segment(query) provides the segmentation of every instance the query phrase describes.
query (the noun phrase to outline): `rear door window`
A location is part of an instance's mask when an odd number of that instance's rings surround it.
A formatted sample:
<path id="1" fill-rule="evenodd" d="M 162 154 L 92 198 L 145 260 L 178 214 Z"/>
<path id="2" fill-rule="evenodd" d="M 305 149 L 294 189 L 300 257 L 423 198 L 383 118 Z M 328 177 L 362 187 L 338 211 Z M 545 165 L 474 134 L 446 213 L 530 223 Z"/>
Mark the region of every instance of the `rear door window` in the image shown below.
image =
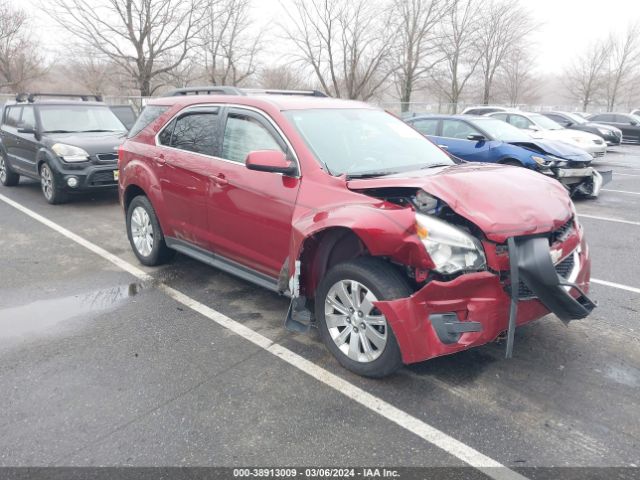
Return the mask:
<path id="1" fill-rule="evenodd" d="M 9 126 L 16 127 L 18 125 L 22 111 L 22 107 L 15 106 L 9 107 L 7 109 L 5 120 L 5 124 Z"/>
<path id="2" fill-rule="evenodd" d="M 437 135 L 437 131 L 439 119 L 422 119 L 411 122 L 411 125 L 424 135 L 430 135 L 434 136 Z"/>
<path id="3" fill-rule="evenodd" d="M 175 122 L 172 131 L 169 145 L 174 148 L 211 156 L 215 156 L 218 151 L 219 125 L 218 120 L 218 110 L 209 109 L 205 111 L 200 110 L 188 112 L 179 117 Z"/>

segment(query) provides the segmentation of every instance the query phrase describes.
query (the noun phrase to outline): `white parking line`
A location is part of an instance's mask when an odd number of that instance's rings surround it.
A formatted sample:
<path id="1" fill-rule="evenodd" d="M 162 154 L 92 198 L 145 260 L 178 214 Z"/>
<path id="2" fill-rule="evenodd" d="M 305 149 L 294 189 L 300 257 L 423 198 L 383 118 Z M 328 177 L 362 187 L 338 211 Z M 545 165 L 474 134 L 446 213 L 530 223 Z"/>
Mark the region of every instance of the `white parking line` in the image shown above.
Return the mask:
<path id="1" fill-rule="evenodd" d="M 256 332 L 236 321 L 165 284 L 160 284 L 158 288 L 171 298 L 260 347 L 298 369 L 377 414 L 407 430 L 496 480 L 525 480 L 525 477 L 421 420 L 356 386 Z M 153 280 L 151 276 L 137 267 L 123 260 L 91 242 L 1 194 L 0 200 L 105 259 L 139 279 L 145 281 Z"/>
<path id="2" fill-rule="evenodd" d="M 590 282 L 597 284 L 619 289 L 627 291 L 634 293 L 640 294 L 640 288 L 633 287 L 613 282 L 592 278 L 591 278 Z"/>
<path id="3" fill-rule="evenodd" d="M 621 175 L 622 176 L 636 177 L 640 177 L 640 175 L 636 174 L 632 174 L 622 173 L 614 171 L 613 174 L 615 176 Z"/>
<path id="4" fill-rule="evenodd" d="M 619 223 L 633 225 L 640 226 L 640 222 L 635 221 L 631 221 L 617 218 L 609 217 L 596 216 L 587 214 L 582 214 L 578 213 L 579 218 L 586 218 L 599 220 Z"/>
<path id="5" fill-rule="evenodd" d="M 636 195 L 640 195 L 640 192 L 634 192 L 621 190 L 607 189 L 601 189 L 601 191 L 611 192 L 618 193 L 629 194 Z"/>

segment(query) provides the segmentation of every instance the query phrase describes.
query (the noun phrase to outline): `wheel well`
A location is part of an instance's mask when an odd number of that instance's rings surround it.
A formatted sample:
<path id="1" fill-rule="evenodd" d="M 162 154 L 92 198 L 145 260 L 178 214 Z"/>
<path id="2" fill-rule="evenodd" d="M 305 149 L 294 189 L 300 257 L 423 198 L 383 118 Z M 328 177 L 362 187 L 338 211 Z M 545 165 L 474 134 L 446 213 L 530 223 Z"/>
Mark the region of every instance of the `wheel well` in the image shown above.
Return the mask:
<path id="1" fill-rule="evenodd" d="M 498 163 L 502 164 L 518 166 L 524 166 L 523 163 L 516 159 L 507 157 L 508 158 L 501 159 Z"/>
<path id="2" fill-rule="evenodd" d="M 321 231 L 306 239 L 303 245 L 300 260 L 303 267 L 301 274 L 302 293 L 308 298 L 313 298 L 319 283 L 329 269 L 335 265 L 368 254 L 368 250 L 358 235 L 348 228 L 337 227 Z"/>
<path id="3" fill-rule="evenodd" d="M 142 195 L 146 196 L 145 190 L 136 185 L 129 185 L 125 191 L 123 199 L 125 213 L 127 211 L 130 204 L 133 199 L 137 196 Z"/>

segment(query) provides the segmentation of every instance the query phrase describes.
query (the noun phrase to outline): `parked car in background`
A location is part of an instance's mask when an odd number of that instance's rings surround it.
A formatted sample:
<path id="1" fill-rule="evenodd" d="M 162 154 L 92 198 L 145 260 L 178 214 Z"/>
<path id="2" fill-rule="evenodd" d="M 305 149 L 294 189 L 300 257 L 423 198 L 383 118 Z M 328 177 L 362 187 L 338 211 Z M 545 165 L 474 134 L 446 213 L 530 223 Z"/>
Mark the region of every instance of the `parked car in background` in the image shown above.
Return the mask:
<path id="1" fill-rule="evenodd" d="M 467 115 L 485 115 L 490 113 L 499 112 L 504 112 L 510 109 L 500 106 L 494 106 L 484 105 L 482 106 L 468 107 L 462 111 L 462 114 Z"/>
<path id="2" fill-rule="evenodd" d="M 395 116 L 357 101 L 286 95 L 249 95 L 237 88 L 227 88 L 228 95 L 187 95 L 151 100 L 119 151 L 120 195 L 132 250 L 144 265 L 159 265 L 177 251 L 292 298 L 285 325 L 295 331 L 306 331 L 315 324 L 324 343 L 343 366 L 359 374 L 376 377 L 388 375 L 400 366 L 490 343 L 507 330 L 512 340 L 515 328 L 553 312 L 565 321 L 586 317 L 596 305 L 586 296 L 590 279 L 589 251 L 574 206 L 565 189 L 555 180 L 523 168 L 466 163 L 458 166 L 448 155 Z"/>
<path id="3" fill-rule="evenodd" d="M 630 114 L 636 116 L 640 116 L 640 109 L 636 109 L 632 111 L 631 110 Z"/>
<path id="4" fill-rule="evenodd" d="M 593 114 L 586 112 L 573 112 L 574 114 L 586 119 Z"/>
<path id="5" fill-rule="evenodd" d="M 541 112 L 541 114 L 551 119 L 563 127 L 568 129 L 584 131 L 599 136 L 604 140 L 608 146 L 615 146 L 621 144 L 623 135 L 621 130 L 616 127 L 589 121 L 579 115 L 567 112 L 552 111 L 550 112 Z"/>
<path id="6" fill-rule="evenodd" d="M 109 107 L 111 110 L 125 126 L 128 131 L 132 127 L 136 120 L 137 116 L 135 111 L 131 105 L 110 105 Z"/>
<path id="7" fill-rule="evenodd" d="M 595 114 L 589 117 L 590 121 L 613 126 L 620 129 L 623 135 L 623 143 L 640 143 L 640 117 L 634 115 L 621 113 L 603 113 Z"/>
<path id="8" fill-rule="evenodd" d="M 528 131 L 532 137 L 545 140 L 555 140 L 564 142 L 586 151 L 594 157 L 600 157 L 605 155 L 607 146 L 603 139 L 595 135 L 585 132 L 566 129 L 557 123 L 543 115 L 538 113 L 531 113 L 516 111 L 510 111 L 508 112 L 499 112 L 488 114 L 490 116 L 507 122 L 515 127 Z"/>
<path id="9" fill-rule="evenodd" d="M 555 178 L 561 182 L 572 195 L 584 195 L 596 198 L 603 183 L 603 176 L 590 166 L 592 158 L 589 153 L 563 142 L 536 140 L 526 133 L 500 120 L 485 116 L 453 115 L 430 115 L 407 119 L 406 122 L 411 125 L 438 145 L 454 156 L 467 161 L 497 163 L 525 167 Z"/>
<path id="10" fill-rule="evenodd" d="M 17 186 L 20 175 L 39 180 L 45 199 L 53 205 L 67 200 L 69 193 L 103 189 L 117 189 L 118 172 L 117 165 L 117 149 L 124 140 L 127 129 L 106 104 L 96 101 L 87 101 L 88 95 L 32 94 L 19 94 L 15 102 L 5 103 L 0 130 L 0 181 L 5 186 Z M 40 100 L 44 97 L 58 98 L 54 100 Z"/>

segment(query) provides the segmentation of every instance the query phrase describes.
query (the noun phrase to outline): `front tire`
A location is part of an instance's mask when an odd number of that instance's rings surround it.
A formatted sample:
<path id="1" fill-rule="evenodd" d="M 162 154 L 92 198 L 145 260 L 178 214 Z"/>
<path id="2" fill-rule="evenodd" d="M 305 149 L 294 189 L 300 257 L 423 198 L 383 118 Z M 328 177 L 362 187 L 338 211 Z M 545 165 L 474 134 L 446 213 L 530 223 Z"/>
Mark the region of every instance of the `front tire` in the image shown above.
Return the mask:
<path id="1" fill-rule="evenodd" d="M 412 292 L 406 280 L 397 270 L 387 263 L 379 259 L 367 257 L 363 257 L 345 263 L 339 264 L 330 269 L 319 285 L 315 301 L 315 313 L 322 340 L 342 366 L 362 376 L 380 378 L 391 374 L 402 366 L 401 352 L 394 334 L 384 315 L 371 302 L 408 297 Z"/>
<path id="2" fill-rule="evenodd" d="M 0 183 L 4 186 L 15 186 L 19 183 L 20 175 L 12 171 L 9 166 L 3 154 L 0 154 Z"/>
<path id="3" fill-rule="evenodd" d="M 130 243 L 135 254 L 141 263 L 148 266 L 156 266 L 167 262 L 176 252 L 168 248 L 165 241 L 156 213 L 149 199 L 145 195 L 141 195 L 134 198 L 131 202 L 127 210 L 126 221 L 127 232 Z"/>
<path id="4" fill-rule="evenodd" d="M 40 168 L 39 173 L 40 173 L 41 187 L 43 194 L 48 203 L 52 204 L 52 205 L 64 203 L 68 200 L 68 196 L 60 187 L 56 185 L 55 177 L 51 168 L 47 163 L 43 163 Z"/>

